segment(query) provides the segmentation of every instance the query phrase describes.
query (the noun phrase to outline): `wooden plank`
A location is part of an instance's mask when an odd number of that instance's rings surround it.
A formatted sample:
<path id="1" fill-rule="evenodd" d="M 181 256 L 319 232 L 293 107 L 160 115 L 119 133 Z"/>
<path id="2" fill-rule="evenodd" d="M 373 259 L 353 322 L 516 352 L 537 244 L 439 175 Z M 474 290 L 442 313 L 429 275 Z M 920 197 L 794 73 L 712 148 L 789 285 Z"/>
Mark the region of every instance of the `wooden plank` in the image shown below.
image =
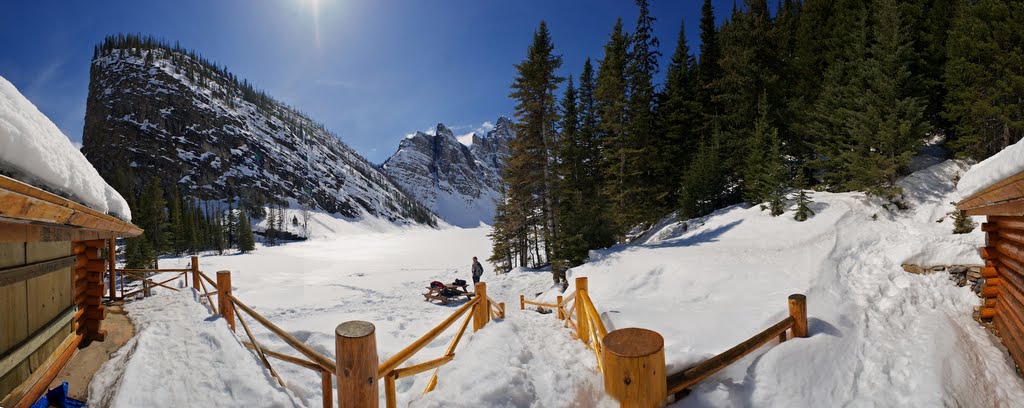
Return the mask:
<path id="1" fill-rule="evenodd" d="M 428 344 L 458 319 L 461 315 L 475 306 L 483 297 L 476 297 L 462 306 L 441 323 L 429 331 L 404 349 L 400 351 L 381 364 L 378 370 L 378 375 L 383 375 L 395 369 L 410 357 Z"/>
<path id="2" fill-rule="evenodd" d="M 6 374 L 0 373 L 0 406 L 7 406 L 6 400 L 13 400 L 14 396 L 10 395 L 32 375 L 29 366 L 29 362 L 27 359 Z"/>
<path id="3" fill-rule="evenodd" d="M 1024 351 L 1022 351 L 1017 343 L 1019 337 L 1006 324 L 1001 316 L 997 314 L 997 316 L 992 320 L 994 325 L 1000 334 L 1000 341 L 1009 353 L 1012 360 L 1020 367 L 1024 367 Z"/>
<path id="4" fill-rule="evenodd" d="M 1011 201 L 1006 201 L 973 208 L 964 210 L 964 214 L 969 216 L 998 215 L 1013 215 L 1024 214 L 1024 198 Z"/>
<path id="5" fill-rule="evenodd" d="M 40 329 L 0 360 L 0 373 L 6 373 L 27 358 L 42 346 L 70 322 L 76 311 L 74 308 L 69 308 L 63 313 L 51 321 L 46 325 Z"/>
<path id="6" fill-rule="evenodd" d="M 24 201 L 21 197 L 31 198 L 33 206 L 46 208 L 44 209 L 32 209 L 36 215 L 41 211 L 49 217 L 38 221 L 60 224 L 71 221 L 72 225 L 86 227 L 95 227 L 112 232 L 118 232 L 120 236 L 136 236 L 141 234 L 142 230 L 129 222 L 107 215 L 81 204 L 56 195 L 14 179 L 0 175 L 0 203 L 3 197 L 18 202 Z M 6 211 L 13 211 L 11 208 Z M 70 214 L 65 213 L 70 210 Z"/>
<path id="7" fill-rule="evenodd" d="M 1021 172 L 1006 178 L 970 196 L 963 199 L 957 206 L 958 209 L 965 210 L 972 208 L 976 208 L 996 202 L 1001 201 L 1000 197 L 1020 196 L 1020 189 L 1014 186 L 1024 180 L 1024 172 Z M 1019 214 L 1005 214 L 1008 215 L 1021 215 Z M 997 216 L 1003 214 L 993 214 Z"/>
<path id="8" fill-rule="evenodd" d="M 0 270 L 0 286 L 4 286 L 34 278 L 62 270 L 67 270 L 70 274 L 70 267 L 75 263 L 75 256 L 68 256 L 48 261 L 38 262 L 25 265 L 4 268 Z"/>
<path id="9" fill-rule="evenodd" d="M 272 351 L 271 350 L 263 349 L 263 353 L 267 356 L 312 370 L 319 372 L 324 370 L 317 364 L 307 360 L 285 354 Z M 242 341 L 242 344 L 247 348 L 255 350 L 254 344 L 246 341 Z"/>
<path id="10" fill-rule="evenodd" d="M 21 283 L 4 286 L 0 285 L 0 336 L 0 356 L 5 353 L 28 336 L 27 323 L 27 305 L 25 299 L 25 283 Z M 0 243 L 0 269 L 18 265 L 23 265 L 25 261 L 25 248 L 24 243 Z M 0 372 L 1 377 L 4 372 Z"/>
<path id="11" fill-rule="evenodd" d="M 421 363 L 393 370 L 390 374 L 397 379 L 409 377 L 426 371 L 437 368 L 446 364 L 454 358 L 455 354 L 453 353 L 438 358 Z"/>
<path id="12" fill-rule="evenodd" d="M 26 283 L 28 311 L 28 326 L 30 332 L 42 327 L 72 305 L 72 297 L 70 279 L 70 268 L 53 272 L 30 279 Z"/>
<path id="13" fill-rule="evenodd" d="M 42 365 L 47 369 L 36 371 L 30 380 L 24 384 L 32 384 L 27 390 L 23 392 L 19 401 L 12 406 L 15 408 L 28 408 L 46 392 L 49 385 L 64 367 L 74 354 L 82 340 L 82 336 L 69 336 L 65 342 L 59 348 L 60 352 L 52 354 L 50 359 Z"/>
<path id="14" fill-rule="evenodd" d="M 668 376 L 667 381 L 669 395 L 675 394 L 701 381 L 771 341 L 790 328 L 794 322 L 792 317 L 788 317 L 769 328 L 734 347 L 703 362 L 678 373 Z"/>
<path id="15" fill-rule="evenodd" d="M 8 218 L 0 217 L 0 242 L 44 242 L 67 241 L 78 241 L 91 239 L 110 238 L 116 235 L 112 232 L 81 228 L 43 224 L 28 223 Z"/>
<path id="16" fill-rule="evenodd" d="M 290 334 L 274 324 L 258 313 L 240 301 L 232 295 L 228 294 L 227 297 L 236 305 L 264 326 L 302 354 L 325 369 L 333 373 L 335 369 L 336 362 L 325 356 L 313 350 Z"/>

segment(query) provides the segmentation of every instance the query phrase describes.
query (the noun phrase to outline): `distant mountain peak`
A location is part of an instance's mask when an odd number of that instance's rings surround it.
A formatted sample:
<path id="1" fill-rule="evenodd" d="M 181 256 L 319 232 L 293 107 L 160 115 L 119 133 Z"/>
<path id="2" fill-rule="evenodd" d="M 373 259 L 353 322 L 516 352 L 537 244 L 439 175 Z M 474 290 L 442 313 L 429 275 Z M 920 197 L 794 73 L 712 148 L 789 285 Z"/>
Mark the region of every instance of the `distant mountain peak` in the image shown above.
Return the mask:
<path id="1" fill-rule="evenodd" d="M 500 194 L 501 184 L 500 173 L 509 154 L 508 143 L 513 136 L 511 122 L 508 118 L 500 117 L 496 126 L 485 135 L 474 133 L 456 137 L 451 129 L 439 123 L 433 136 L 422 131 L 401 141 L 398 149 L 382 166 L 385 172 L 421 203 L 450 224 L 465 227 L 474 227 L 482 223 L 491 224 Z"/>
<path id="2" fill-rule="evenodd" d="M 224 202 L 238 200 L 252 204 L 269 203 L 309 206 L 352 219 L 379 218 L 393 222 L 435 224 L 435 217 L 390 179 L 325 128 L 302 113 L 274 99 L 226 70 L 190 51 L 142 36 L 108 37 L 93 53 L 82 151 L 107 180 L 128 177 L 119 188 L 137 191 L 153 177 L 163 181 L 165 192 L 177 186 L 185 195 L 203 200 Z"/>

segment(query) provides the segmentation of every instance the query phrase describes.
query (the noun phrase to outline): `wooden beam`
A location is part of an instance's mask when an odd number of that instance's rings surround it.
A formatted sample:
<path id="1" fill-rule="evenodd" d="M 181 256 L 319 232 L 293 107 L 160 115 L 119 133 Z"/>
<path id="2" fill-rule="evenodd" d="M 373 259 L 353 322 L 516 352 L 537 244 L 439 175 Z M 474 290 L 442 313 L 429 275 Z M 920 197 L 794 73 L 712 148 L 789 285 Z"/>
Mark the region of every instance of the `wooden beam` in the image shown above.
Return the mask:
<path id="1" fill-rule="evenodd" d="M 287 343 L 302 354 L 325 369 L 334 372 L 335 361 L 313 350 L 290 334 L 274 324 L 230 294 L 225 295 L 237 306 Z"/>
<path id="2" fill-rule="evenodd" d="M 33 334 L 19 346 L 0 359 L 0 377 L 11 371 L 16 366 L 26 359 L 54 336 L 75 317 L 77 311 L 74 307 L 70 307 Z"/>
<path id="3" fill-rule="evenodd" d="M 12 405 L 15 408 L 28 408 L 38 400 L 47 390 L 49 385 L 64 367 L 74 354 L 84 337 L 77 335 L 70 335 L 58 348 L 47 360 L 40 366 L 47 368 L 38 370 L 22 385 L 31 384 L 27 391 L 23 393 L 18 401 Z M 10 395 L 15 395 L 14 391 Z"/>
<path id="4" fill-rule="evenodd" d="M 438 358 L 414 365 L 393 370 L 389 375 L 393 376 L 396 379 L 404 378 L 437 368 L 446 364 L 454 358 L 455 354 L 453 353 Z"/>
<path id="5" fill-rule="evenodd" d="M 380 365 L 379 373 L 388 373 L 395 369 L 414 354 L 432 341 L 453 323 L 463 314 L 475 306 L 480 301 L 481 297 L 474 297 L 473 299 L 462 306 L 440 324 L 432 329 L 408 346 L 391 357 Z"/>
<path id="6" fill-rule="evenodd" d="M 667 381 L 669 395 L 677 393 L 692 386 L 731 364 L 774 339 L 794 325 L 794 317 L 790 316 L 769 328 L 734 347 L 703 362 L 678 373 L 668 376 Z"/>
<path id="7" fill-rule="evenodd" d="M 19 218 L 18 214 L 11 218 L 57 224 L 62 224 L 95 229 L 118 233 L 119 236 L 137 236 L 143 233 L 141 229 L 130 223 L 92 209 L 84 205 L 56 195 L 9 177 L 0 175 L 0 202 L 4 203 L 14 202 L 31 202 L 33 207 L 40 207 L 29 209 L 16 209 L 13 205 L 0 209 L 0 215 L 11 217 L 6 212 L 23 212 L 30 214 L 31 218 Z M 40 212 L 45 215 L 39 216 Z"/>
<path id="8" fill-rule="evenodd" d="M 75 264 L 77 257 L 73 255 L 46 261 L 33 263 L 31 264 L 0 269 L 0 287 L 20 282 L 67 268 Z"/>

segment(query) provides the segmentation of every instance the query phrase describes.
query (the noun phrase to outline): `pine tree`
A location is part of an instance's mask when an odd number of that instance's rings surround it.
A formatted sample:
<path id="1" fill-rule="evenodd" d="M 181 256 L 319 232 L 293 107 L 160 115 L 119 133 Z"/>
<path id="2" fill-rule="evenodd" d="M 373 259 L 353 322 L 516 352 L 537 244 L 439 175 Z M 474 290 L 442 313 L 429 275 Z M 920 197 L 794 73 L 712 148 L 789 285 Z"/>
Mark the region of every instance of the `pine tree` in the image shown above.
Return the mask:
<path id="1" fill-rule="evenodd" d="M 617 184 L 611 184 L 607 194 L 611 199 L 613 219 L 621 233 L 637 226 L 645 228 L 668 211 L 667 196 L 656 189 L 659 185 L 657 164 L 661 154 L 657 149 L 660 144 L 656 143 L 654 106 L 655 96 L 653 77 L 658 71 L 659 43 L 653 32 L 654 17 L 650 15 L 647 0 L 637 0 L 639 15 L 635 31 L 630 37 L 631 50 L 627 55 L 626 73 L 627 83 L 626 121 L 623 137 L 616 146 L 617 150 L 608 153 L 618 156 L 621 160 L 617 173 Z"/>
<path id="2" fill-rule="evenodd" d="M 556 230 L 554 186 L 556 182 L 553 169 L 557 151 L 555 130 L 558 117 L 555 94 L 558 84 L 564 79 L 554 74 L 561 65 L 561 57 L 553 54 L 554 47 L 546 24 L 542 20 L 524 60 L 516 65 L 517 73 L 510 95 L 516 102 L 516 137 L 510 144 L 510 154 L 503 173 L 505 192 L 498 211 L 504 216 L 496 219 L 492 239 L 496 251 L 493 257 L 506 257 L 497 250 L 508 250 L 517 254 L 519 266 L 527 266 L 532 247 L 534 266 L 550 261 L 554 242 L 557 241 Z"/>
<path id="3" fill-rule="evenodd" d="M 717 129 L 713 128 L 711 139 L 701 139 L 695 155 L 682 179 L 679 214 L 683 219 L 700 217 L 709 214 L 720 206 L 722 202 L 721 198 L 725 192 L 720 165 L 719 141 L 720 133 Z"/>
<path id="4" fill-rule="evenodd" d="M 251 227 L 249 217 L 243 212 L 239 210 L 238 219 L 238 248 L 241 253 L 247 253 L 255 250 L 255 239 Z"/>
<path id="5" fill-rule="evenodd" d="M 226 247 L 226 243 L 224 229 L 223 218 L 221 214 L 221 210 L 217 209 L 217 214 L 213 215 L 212 232 L 212 249 L 216 250 L 219 255 L 222 255 Z"/>
<path id="6" fill-rule="evenodd" d="M 628 148 L 626 132 L 626 115 L 628 82 L 627 77 L 628 50 L 629 42 L 628 36 L 623 32 L 622 21 L 618 19 L 608 42 L 604 47 L 604 57 L 599 67 L 596 79 L 594 98 L 598 118 L 597 127 L 601 144 L 602 194 L 607 203 L 609 216 L 615 215 L 616 210 L 626 205 L 623 201 L 627 199 L 626 191 L 626 169 Z M 625 226 L 613 222 L 620 220 L 613 220 L 612 230 L 618 235 L 623 234 Z"/>
<path id="7" fill-rule="evenodd" d="M 945 85 L 948 90 L 944 116 L 953 123 L 954 139 L 949 143 L 958 156 L 982 160 L 1021 139 L 1024 134 L 1024 69 L 1024 49 L 1020 46 L 1024 41 L 1024 7 L 1017 1 L 994 0 L 960 1 L 949 34 L 947 46 L 948 62 L 945 67 Z"/>
<path id="8" fill-rule="evenodd" d="M 744 200 L 755 205 L 763 203 L 768 204 L 761 209 L 770 209 L 773 216 L 781 215 L 784 211 L 785 202 L 786 184 L 789 176 L 782 158 L 781 147 L 777 130 L 768 123 L 769 109 L 766 95 L 762 94 L 759 100 L 759 112 L 750 140 L 749 151 L 744 172 Z"/>
<path id="9" fill-rule="evenodd" d="M 683 174 L 687 164 L 692 160 L 692 155 L 696 149 L 699 138 L 697 131 L 700 127 L 702 110 L 699 97 L 699 80 L 696 60 L 690 52 L 685 35 L 685 26 L 681 23 L 676 49 L 667 70 L 666 84 L 658 105 L 658 125 L 663 135 L 657 139 L 659 155 L 655 163 L 657 167 L 657 189 L 664 199 L 660 204 L 662 208 L 676 208 L 678 197 L 678 187 L 681 183 Z"/>
<path id="10" fill-rule="evenodd" d="M 806 181 L 803 175 L 803 172 L 798 172 L 796 182 L 795 184 L 798 190 L 796 201 L 796 209 L 794 213 L 794 219 L 799 222 L 805 221 L 815 214 L 810 208 L 809 205 L 811 202 L 810 195 L 807 190 Z"/>
<path id="11" fill-rule="evenodd" d="M 592 220 L 586 218 L 584 192 L 587 188 L 586 164 L 587 147 L 579 129 L 579 116 L 577 102 L 577 93 L 572 77 L 569 76 L 561 106 L 562 119 L 560 123 L 560 161 L 556 169 L 560 182 L 558 193 L 558 239 L 555 244 L 555 255 L 553 261 L 553 270 L 559 270 L 563 266 L 574 266 L 584 262 L 589 246 L 585 239 L 583 230 L 586 224 Z M 556 284 L 561 277 L 555 276 Z"/>
<path id="12" fill-rule="evenodd" d="M 704 0 L 701 12 L 700 28 L 701 32 L 700 37 L 701 44 L 700 49 L 700 58 L 698 68 L 700 87 L 703 91 L 702 105 L 705 109 L 706 116 L 714 116 L 718 113 L 714 110 L 713 87 L 717 82 L 721 74 L 719 63 L 721 56 L 718 39 L 718 34 L 712 1 Z M 709 138 L 711 129 L 708 128 L 705 136 Z"/>
<path id="13" fill-rule="evenodd" d="M 276 208 L 274 205 L 270 205 L 268 214 L 266 220 L 266 227 L 264 231 L 265 243 L 269 246 L 275 246 L 277 242 L 276 238 L 277 236 L 276 222 L 277 214 Z"/>

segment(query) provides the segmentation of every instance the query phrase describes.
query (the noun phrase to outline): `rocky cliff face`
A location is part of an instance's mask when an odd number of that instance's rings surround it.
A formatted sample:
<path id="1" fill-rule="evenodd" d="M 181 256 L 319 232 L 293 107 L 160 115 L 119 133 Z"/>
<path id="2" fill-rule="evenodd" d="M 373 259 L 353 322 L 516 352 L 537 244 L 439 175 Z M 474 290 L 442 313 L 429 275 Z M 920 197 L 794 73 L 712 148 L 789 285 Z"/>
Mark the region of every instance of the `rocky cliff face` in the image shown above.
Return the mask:
<path id="1" fill-rule="evenodd" d="M 434 136 L 421 132 L 402 140 L 397 151 L 383 165 L 383 170 L 421 203 L 450 224 L 465 227 L 474 227 L 482 223 L 491 224 L 501 189 L 500 173 L 509 154 L 508 142 L 514 137 L 511 120 L 501 116 L 493 129 L 485 135 L 472 134 L 470 145 L 462 144 L 444 124 L 438 124 Z"/>
<path id="2" fill-rule="evenodd" d="M 221 68 L 179 48 L 158 47 L 151 49 L 99 49 L 92 63 L 82 152 L 109 181 L 128 174 L 135 191 L 153 177 L 162 179 L 165 190 L 177 184 L 184 194 L 207 200 L 287 203 L 313 207 L 349 218 L 375 217 L 401 223 L 435 223 L 436 218 L 380 171 L 320 125 L 294 109 L 278 102 Z"/>

